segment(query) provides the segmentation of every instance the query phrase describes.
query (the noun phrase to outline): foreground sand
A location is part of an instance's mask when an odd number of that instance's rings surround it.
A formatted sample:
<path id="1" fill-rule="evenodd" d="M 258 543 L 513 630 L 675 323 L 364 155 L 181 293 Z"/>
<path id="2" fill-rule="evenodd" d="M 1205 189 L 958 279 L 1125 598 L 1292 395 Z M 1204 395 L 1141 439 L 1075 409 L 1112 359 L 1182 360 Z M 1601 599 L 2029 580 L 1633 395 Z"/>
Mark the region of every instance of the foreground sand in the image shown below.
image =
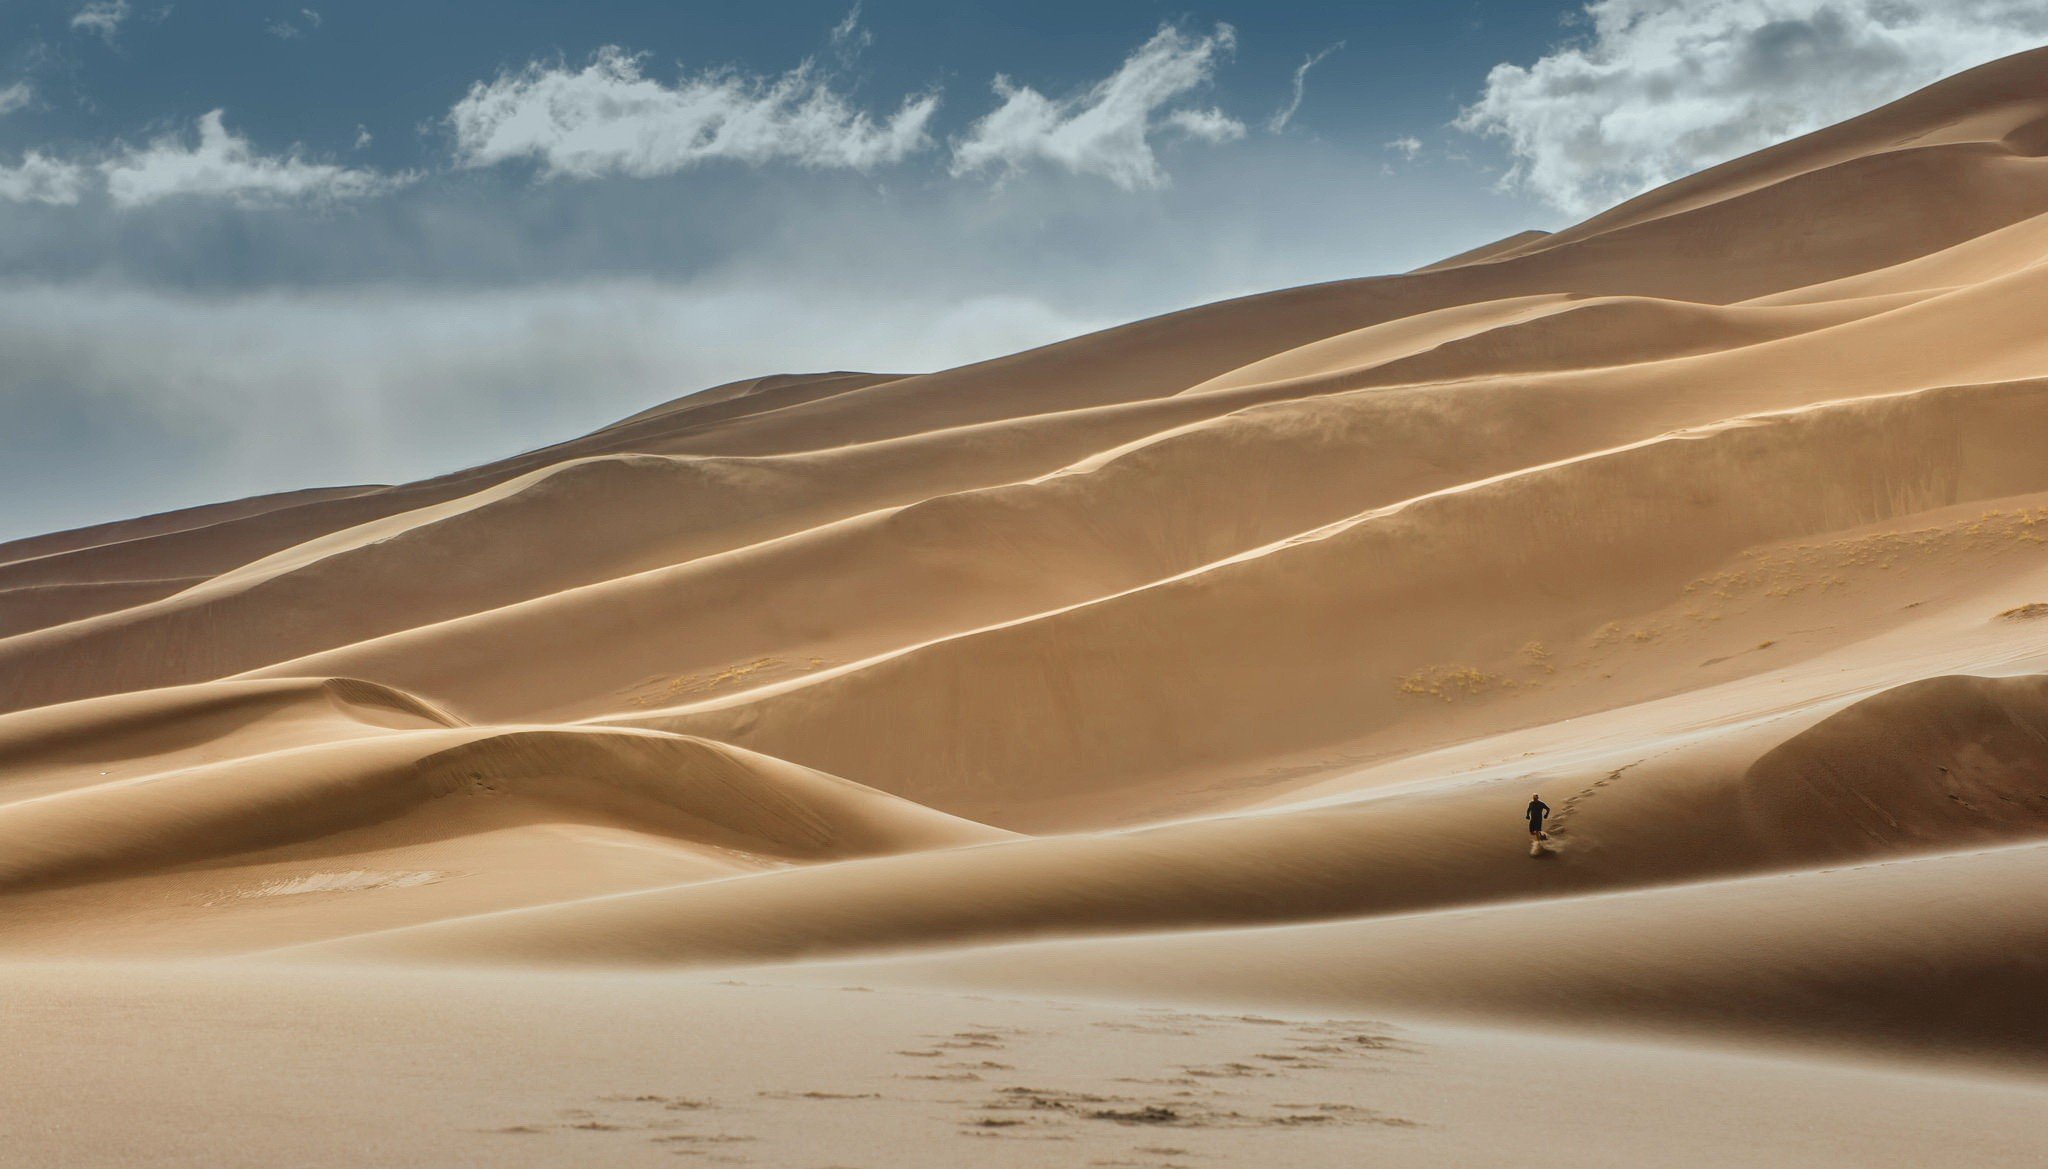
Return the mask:
<path id="1" fill-rule="evenodd" d="M 1412 273 L 1250 296 L 939 374 L 771 376 L 686 396 L 572 441 L 428 481 L 269 496 L 0 545 L 0 1040 L 23 1069 L 4 1113 L 8 1152 L 36 1165 L 626 1164 L 687 1157 L 784 1165 L 1133 1164 L 2039 1164 L 2043 1159 L 2048 903 L 2048 49 L 1976 69 L 1866 116 L 1691 177 L 1556 234 L 1528 233 Z M 1539 791 L 1556 810 L 1551 851 L 1530 857 L 1519 811 Z"/>
<path id="2" fill-rule="evenodd" d="M 740 1164 L 825 1167 L 1525 1164 L 1540 1166 L 1783 1166 L 2037 1165 L 2048 1150 L 2048 1082 L 1338 1016 L 1006 998 L 868 988 L 827 977 L 704 979 L 297 971 L 291 978 L 215 966 L 92 967 L 0 971 L 0 1039 L 25 1075 L 10 1090 L 9 1158 L 35 1166 L 307 1166 Z M 107 1117 L 109 1067 L 121 1068 L 118 1122 Z"/>

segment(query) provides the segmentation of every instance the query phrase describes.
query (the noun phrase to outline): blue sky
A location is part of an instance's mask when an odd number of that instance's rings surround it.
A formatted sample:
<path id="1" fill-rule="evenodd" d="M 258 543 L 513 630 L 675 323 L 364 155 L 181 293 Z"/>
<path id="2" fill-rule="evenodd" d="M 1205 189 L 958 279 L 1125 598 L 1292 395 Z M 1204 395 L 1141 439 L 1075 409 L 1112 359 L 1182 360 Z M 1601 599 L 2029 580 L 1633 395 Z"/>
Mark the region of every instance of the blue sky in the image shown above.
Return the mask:
<path id="1" fill-rule="evenodd" d="M 1526 227 L 1555 227 L 1648 186 L 1886 101 L 1950 72 L 2048 40 L 2048 0 L 1601 0 L 1587 6 L 1537 3 L 971 4 L 892 0 L 845 3 L 216 3 L 203 0 L 0 0 L 0 538 L 285 487 L 412 478 L 558 439 L 693 389 L 756 373 L 825 368 L 926 369 L 977 359 L 1140 316 L 1259 289 L 1401 270 Z"/>

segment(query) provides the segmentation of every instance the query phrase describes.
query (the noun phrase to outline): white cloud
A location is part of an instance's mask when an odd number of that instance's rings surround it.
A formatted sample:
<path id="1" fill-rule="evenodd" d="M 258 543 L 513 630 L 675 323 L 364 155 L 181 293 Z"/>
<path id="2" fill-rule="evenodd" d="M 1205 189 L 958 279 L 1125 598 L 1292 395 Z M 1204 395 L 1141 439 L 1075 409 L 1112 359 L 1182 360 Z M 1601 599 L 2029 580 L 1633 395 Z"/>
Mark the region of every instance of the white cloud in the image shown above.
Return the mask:
<path id="1" fill-rule="evenodd" d="M 1235 30 L 1220 23 L 1210 35 L 1193 37 L 1168 24 L 1124 61 L 1115 73 L 1073 97 L 1055 100 L 999 75 L 993 85 L 1002 102 L 997 109 L 975 122 L 953 147 L 952 170 L 957 176 L 995 169 L 1008 173 L 1038 163 L 1052 164 L 1079 174 L 1095 174 L 1127 190 L 1162 187 L 1168 181 L 1151 146 L 1151 132 L 1165 124 L 1212 142 L 1242 136 L 1245 127 L 1217 110 L 1160 112 L 1166 105 L 1211 81 L 1217 62 L 1229 56 L 1235 48 Z"/>
<path id="2" fill-rule="evenodd" d="M 372 133 L 364 125 L 359 124 L 356 129 L 356 134 L 352 148 L 358 150 L 364 149 L 371 145 L 374 140 Z"/>
<path id="3" fill-rule="evenodd" d="M 606 46 L 580 71 L 534 64 L 473 87 L 449 114 L 460 164 L 479 168 L 525 157 L 538 161 L 548 177 L 657 176 L 716 160 L 758 164 L 783 161 L 804 167 L 866 169 L 901 160 L 928 144 L 926 128 L 939 103 L 935 93 L 907 97 L 893 115 L 880 121 L 854 108 L 807 62 L 775 78 L 720 72 L 684 78 L 672 87 L 644 77 L 639 57 Z"/>
<path id="4" fill-rule="evenodd" d="M 88 184 L 88 171 L 74 163 L 50 157 L 36 150 L 29 150 L 20 164 L 11 166 L 0 164 L 0 202 L 75 205 L 80 201 Z M 0 117 L 28 106 L 34 99 L 33 89 L 28 82 L 17 82 L 0 90 Z"/>
<path id="5" fill-rule="evenodd" d="M 109 195 L 117 207 L 132 208 L 182 196 L 224 198 L 245 207 L 358 198 L 382 193 L 411 181 L 414 175 L 392 175 L 306 160 L 296 152 L 278 157 L 257 154 L 249 140 L 225 129 L 222 110 L 213 110 L 198 120 L 198 143 L 190 145 L 183 135 L 169 135 L 156 139 L 146 149 L 129 149 L 102 165 Z"/>
<path id="6" fill-rule="evenodd" d="M 1246 129 L 1242 123 L 1215 108 L 1175 110 L 1166 116 L 1163 124 L 1189 137 L 1213 143 L 1229 142 L 1244 137 Z"/>
<path id="7" fill-rule="evenodd" d="M 1406 135 L 1383 143 L 1384 148 L 1400 155 L 1405 159 L 1411 160 L 1417 157 L 1423 148 L 1423 143 L 1417 138 L 1411 135 Z"/>
<path id="8" fill-rule="evenodd" d="M 1586 7 L 1590 34 L 1526 67 L 1503 63 L 1490 71 L 1482 97 L 1457 120 L 1460 129 L 1504 138 L 1516 161 L 1505 182 L 1528 190 L 1561 209 L 1581 215 L 1727 159 L 1868 110 L 1960 70 L 2048 41 L 2048 5 L 2038 0 L 1597 0 Z"/>
<path id="9" fill-rule="evenodd" d="M 74 14 L 69 22 L 70 28 L 99 36 L 111 44 L 115 39 L 121 26 L 131 14 L 132 10 L 128 0 L 94 0 L 85 5 Z"/>
<path id="10" fill-rule="evenodd" d="M 1291 122 L 1304 100 L 1306 76 L 1311 69 L 1332 53 L 1344 47 L 1345 41 L 1338 41 L 1307 57 L 1294 71 L 1290 99 L 1268 122 L 1269 131 L 1276 134 L 1284 131 Z"/>
<path id="11" fill-rule="evenodd" d="M 18 166 L 0 166 L 0 201 L 23 203 L 31 202 L 55 205 L 75 205 L 80 201 L 88 185 L 88 170 L 74 163 L 52 158 L 31 149 Z"/>

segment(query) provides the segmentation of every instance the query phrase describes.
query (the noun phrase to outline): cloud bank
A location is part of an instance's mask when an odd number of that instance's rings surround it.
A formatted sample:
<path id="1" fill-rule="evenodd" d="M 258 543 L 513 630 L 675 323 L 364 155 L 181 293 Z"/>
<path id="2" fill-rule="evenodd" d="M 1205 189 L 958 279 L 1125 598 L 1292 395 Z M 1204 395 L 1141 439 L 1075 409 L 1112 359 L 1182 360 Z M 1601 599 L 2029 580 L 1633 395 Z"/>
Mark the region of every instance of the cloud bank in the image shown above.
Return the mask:
<path id="1" fill-rule="evenodd" d="M 0 510 L 0 540 L 108 518 L 321 483 L 406 480 L 496 458 L 539 441 L 559 440 L 707 385 L 771 372 L 858 368 L 905 372 L 949 366 L 1047 342 L 1106 323 L 1070 317 L 1026 296 L 870 296 L 749 282 L 668 283 L 611 281 L 487 292 L 390 288 L 331 293 L 262 293 L 216 297 L 81 285 L 0 284 L 0 413 L 18 424 L 0 429 L 0 490 L 20 506 Z M 60 480 L 68 486 L 60 499 L 40 489 Z"/>
<path id="2" fill-rule="evenodd" d="M 1045 163 L 1074 173 L 1097 175 L 1126 190 L 1162 187 L 1168 182 L 1151 143 L 1153 134 L 1165 128 L 1202 141 L 1221 142 L 1244 136 L 1244 124 L 1216 109 L 1161 111 L 1188 93 L 1211 82 L 1218 63 L 1231 55 L 1237 42 L 1234 29 L 1219 23 L 1211 34 L 1196 37 L 1168 24 L 1125 60 L 1115 73 L 1076 95 L 1057 100 L 998 75 L 993 84 L 1002 104 L 972 125 L 953 148 L 951 170 L 956 176 L 991 171 L 1006 173 Z"/>
<path id="3" fill-rule="evenodd" d="M 1591 33 L 1527 66 L 1501 63 L 1490 72 L 1481 98 L 1460 115 L 1459 128 L 1504 139 L 1516 162 L 1505 181 L 1569 213 L 1581 216 L 1703 168 L 1882 105 L 1946 75 L 2048 42 L 2048 7 L 2037 0 L 1597 0 L 1585 7 Z"/>

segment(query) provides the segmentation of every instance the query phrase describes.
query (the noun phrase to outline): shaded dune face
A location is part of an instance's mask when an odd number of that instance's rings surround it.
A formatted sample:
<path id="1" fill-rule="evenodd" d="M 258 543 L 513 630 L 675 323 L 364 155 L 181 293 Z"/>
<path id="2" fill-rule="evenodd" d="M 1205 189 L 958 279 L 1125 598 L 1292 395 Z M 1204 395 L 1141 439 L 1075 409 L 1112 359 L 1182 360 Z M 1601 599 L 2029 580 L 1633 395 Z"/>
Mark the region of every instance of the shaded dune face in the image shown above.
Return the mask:
<path id="1" fill-rule="evenodd" d="M 1904 849 L 2000 842 L 2013 837 L 2038 834 L 2048 819 L 2048 676 L 2004 679 L 1940 678 L 1905 685 L 1865 700 L 1771 750 L 1749 768 L 1743 779 L 1746 827 L 1759 835 L 1776 835 L 1795 830 L 1846 848 Z"/>
<path id="2" fill-rule="evenodd" d="M 2048 966 L 2039 917 L 2048 809 L 2048 49 L 1976 69 L 1865 116 L 1696 175 L 1557 233 L 1526 233 L 1410 273 L 1281 291 L 1197 308 L 951 371 L 764 376 L 661 403 L 592 434 L 425 482 L 280 494 L 0 545 L 0 949 L 33 956 L 280 953 L 299 961 L 684 966 L 864 958 L 862 978 L 1069 989 L 1877 1042 L 1977 1056 L 2024 1051 L 2039 1026 L 2001 1028 Z M 1531 857 L 1520 810 L 1538 792 L 1555 810 L 1550 851 Z"/>

